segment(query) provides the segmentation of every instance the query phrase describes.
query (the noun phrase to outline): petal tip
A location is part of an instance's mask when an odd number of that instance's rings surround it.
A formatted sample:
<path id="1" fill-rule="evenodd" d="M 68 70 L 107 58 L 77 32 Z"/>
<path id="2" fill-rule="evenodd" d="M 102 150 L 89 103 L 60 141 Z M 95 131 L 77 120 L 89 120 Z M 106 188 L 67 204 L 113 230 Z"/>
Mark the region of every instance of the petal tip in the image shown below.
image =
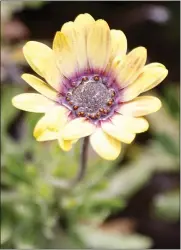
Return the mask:
<path id="1" fill-rule="evenodd" d="M 11 100 L 12 105 L 17 108 L 16 105 L 16 97 L 18 96 L 14 96 Z"/>
<path id="2" fill-rule="evenodd" d="M 164 68 L 165 73 L 165 77 L 167 77 L 168 73 L 168 69 L 166 68 Z"/>
<path id="3" fill-rule="evenodd" d="M 24 81 L 25 79 L 28 75 L 29 74 L 25 73 L 21 75 L 21 77 Z"/>
<path id="4" fill-rule="evenodd" d="M 134 49 L 138 51 L 136 52 L 140 52 L 138 53 L 143 54 L 146 58 L 147 54 L 147 48 L 143 46 L 140 46 Z"/>
<path id="5" fill-rule="evenodd" d="M 94 23 L 99 26 L 104 26 L 104 27 L 109 29 L 109 27 L 108 23 L 104 20 L 103 19 L 99 19 Z"/>

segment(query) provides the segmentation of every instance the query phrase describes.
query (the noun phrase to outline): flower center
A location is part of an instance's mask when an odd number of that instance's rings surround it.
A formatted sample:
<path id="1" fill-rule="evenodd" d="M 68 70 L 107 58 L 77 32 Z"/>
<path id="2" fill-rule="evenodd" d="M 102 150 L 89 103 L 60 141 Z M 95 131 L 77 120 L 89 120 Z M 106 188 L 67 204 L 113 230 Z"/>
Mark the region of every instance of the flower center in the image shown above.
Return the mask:
<path id="1" fill-rule="evenodd" d="M 66 94 L 65 99 L 66 100 L 62 103 L 66 106 L 71 110 L 73 115 L 79 117 L 86 117 L 92 120 L 97 120 L 104 119 L 111 115 L 115 108 L 115 101 L 116 91 L 112 88 L 108 87 L 108 78 L 104 77 L 101 77 L 97 75 L 93 75 L 91 76 L 85 76 L 80 79 L 76 81 L 71 83 L 71 87 Z"/>

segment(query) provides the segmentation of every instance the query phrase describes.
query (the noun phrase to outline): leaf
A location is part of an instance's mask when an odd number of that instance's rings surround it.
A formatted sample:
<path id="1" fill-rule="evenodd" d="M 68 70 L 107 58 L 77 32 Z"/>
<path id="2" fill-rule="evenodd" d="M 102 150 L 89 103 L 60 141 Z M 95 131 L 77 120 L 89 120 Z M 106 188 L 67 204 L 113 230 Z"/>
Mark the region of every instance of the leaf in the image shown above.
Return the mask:
<path id="1" fill-rule="evenodd" d="M 109 233 L 103 230 L 96 228 L 88 226 L 81 225 L 77 225 L 76 227 L 76 231 L 80 238 L 84 243 L 85 244 L 85 248 L 108 249 L 146 249 L 151 247 L 152 243 L 151 239 L 147 237 L 137 234 L 124 235 L 119 233 L 113 233 L 109 232 Z"/>
<path id="2" fill-rule="evenodd" d="M 180 110 L 179 91 L 179 85 L 177 86 L 176 84 L 170 83 L 171 84 L 167 84 L 167 86 L 163 89 L 164 91 L 164 104 L 167 108 L 170 113 L 174 118 L 179 119 L 180 114 Z"/>
<path id="3" fill-rule="evenodd" d="M 25 1 L 27 2 L 22 1 L 25 7 L 36 8 L 34 9 L 39 8 L 45 4 L 44 1 Z"/>
<path id="4" fill-rule="evenodd" d="M 2 222 L 1 225 L 1 244 L 3 244 L 7 242 L 10 238 L 12 234 L 12 230 L 11 225 L 10 223 L 6 223 Z"/>
<path id="5" fill-rule="evenodd" d="M 176 222 L 174 221 L 179 221 L 180 207 L 180 199 L 179 190 L 175 190 L 166 193 L 157 195 L 154 199 L 153 203 L 153 207 L 155 216 L 163 220 Z"/>
<path id="6" fill-rule="evenodd" d="M 158 135 L 158 133 L 154 136 L 156 136 L 156 138 L 161 145 L 164 149 L 164 150 L 170 154 L 174 155 L 175 156 L 179 157 L 179 141 L 177 146 L 176 142 L 167 134 L 163 133 L 159 133 Z"/>
<path id="7" fill-rule="evenodd" d="M 98 200 L 104 200 L 109 199 L 115 197 L 121 197 L 126 198 L 133 194 L 134 193 L 148 181 L 151 176 L 154 169 L 153 166 L 148 165 L 146 161 L 142 161 L 140 160 L 139 162 L 131 163 L 128 165 L 122 166 L 121 170 L 118 171 L 113 175 L 110 177 L 109 175 L 109 184 L 107 188 L 101 192 L 97 192 L 94 197 Z"/>
<path id="8" fill-rule="evenodd" d="M 1 103 L 2 107 L 1 112 L 1 133 L 4 133 L 7 128 L 8 124 L 13 120 L 17 113 L 17 109 L 12 105 L 11 100 L 14 96 L 21 93 L 22 92 L 22 88 L 20 88 L 13 86 L 9 87 L 5 86 L 3 86 L 1 90 Z"/>

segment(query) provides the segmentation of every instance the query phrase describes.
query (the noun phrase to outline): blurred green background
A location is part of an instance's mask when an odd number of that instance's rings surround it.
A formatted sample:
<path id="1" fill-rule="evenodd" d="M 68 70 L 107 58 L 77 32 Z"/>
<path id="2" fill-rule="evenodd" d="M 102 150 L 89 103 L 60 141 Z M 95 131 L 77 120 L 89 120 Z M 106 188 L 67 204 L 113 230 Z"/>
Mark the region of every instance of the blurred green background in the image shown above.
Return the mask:
<path id="1" fill-rule="evenodd" d="M 144 249 L 148 248 L 157 249 L 180 249 L 179 244 L 180 223 L 179 210 L 179 130 L 180 50 L 180 2 L 68 2 L 16 1 L 1 1 L 1 8 L 1 173 L 1 248 L 33 249 L 38 248 L 77 248 Z M 111 28 L 120 29 L 124 31 L 128 39 L 129 50 L 140 45 L 145 46 L 148 50 L 148 62 L 158 61 L 166 65 L 169 70 L 169 76 L 151 93 L 157 96 L 163 101 L 163 107 L 159 112 L 146 116 L 150 123 L 150 128 L 148 132 L 138 135 L 133 145 L 124 145 L 123 152 L 116 161 L 108 162 L 100 158 L 89 148 L 88 170 L 85 179 L 74 188 L 67 191 L 62 185 L 63 181 L 72 178 L 76 173 L 79 161 L 80 144 L 78 143 L 71 152 L 65 153 L 60 150 L 56 142 L 38 143 L 32 136 L 33 129 L 40 115 L 16 110 L 11 103 L 11 99 L 14 95 L 31 90 L 29 86 L 20 79 L 21 72 L 32 72 L 25 60 L 22 53 L 22 47 L 27 40 L 36 40 L 51 45 L 54 34 L 65 21 L 73 20 L 78 14 L 89 12 L 95 19 L 102 18 L 108 22 Z"/>

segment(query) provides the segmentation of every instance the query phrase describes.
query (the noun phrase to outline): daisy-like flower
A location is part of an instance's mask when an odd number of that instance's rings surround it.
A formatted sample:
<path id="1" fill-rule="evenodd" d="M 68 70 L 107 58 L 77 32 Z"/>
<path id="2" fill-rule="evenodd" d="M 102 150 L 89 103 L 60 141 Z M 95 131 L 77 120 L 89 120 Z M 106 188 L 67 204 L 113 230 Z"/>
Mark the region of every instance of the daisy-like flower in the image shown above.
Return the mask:
<path id="1" fill-rule="evenodd" d="M 157 85 L 167 76 L 168 72 L 164 65 L 157 63 L 152 63 L 145 66 L 147 55 L 147 50 L 143 47 L 137 47 L 127 54 L 127 40 L 123 32 L 119 30 L 110 29 L 107 23 L 103 20 L 95 20 L 90 14 L 81 14 L 76 17 L 75 22 L 68 22 L 63 25 L 60 31 L 57 32 L 53 41 L 52 49 L 44 44 L 38 42 L 32 41 L 26 43 L 23 49 L 24 56 L 32 68 L 43 80 L 31 74 L 23 74 L 22 77 L 28 84 L 40 93 L 26 93 L 15 96 L 12 100 L 13 105 L 22 110 L 33 112 L 44 113 L 44 115 L 38 122 L 34 130 L 34 136 L 39 141 L 58 140 L 60 146 L 63 150 L 67 151 L 71 149 L 73 144 L 83 137 L 90 136 L 90 142 L 94 150 L 102 157 L 108 160 L 113 160 L 117 158 L 121 150 L 121 142 L 126 143 L 131 143 L 134 139 L 136 134 L 146 131 L 150 125 L 142 116 L 149 114 L 156 111 L 161 108 L 161 103 L 158 98 L 151 96 L 137 96 L 140 94 L 151 89 Z"/>

